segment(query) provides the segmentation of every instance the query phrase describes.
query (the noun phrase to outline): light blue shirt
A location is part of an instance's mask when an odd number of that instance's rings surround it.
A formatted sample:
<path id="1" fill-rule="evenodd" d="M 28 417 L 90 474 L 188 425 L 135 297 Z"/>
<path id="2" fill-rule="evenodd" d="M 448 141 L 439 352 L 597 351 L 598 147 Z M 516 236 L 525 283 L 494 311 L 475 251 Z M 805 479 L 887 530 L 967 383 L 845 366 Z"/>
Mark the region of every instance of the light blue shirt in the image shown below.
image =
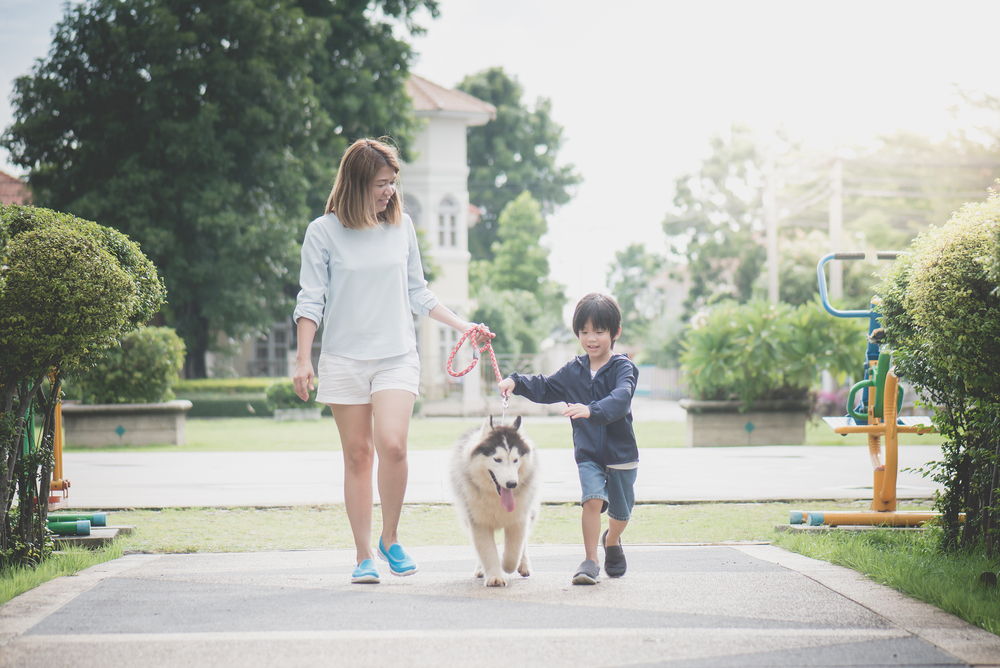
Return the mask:
<path id="1" fill-rule="evenodd" d="M 360 360 L 381 359 L 405 354 L 417 348 L 412 314 L 427 315 L 439 302 L 428 288 L 423 272 L 414 225 L 406 213 L 398 225 L 382 224 L 375 228 L 351 229 L 343 226 L 334 214 L 330 213 L 315 219 L 307 228 L 301 252 L 300 290 L 292 320 L 304 317 L 323 325 L 322 352 Z"/>

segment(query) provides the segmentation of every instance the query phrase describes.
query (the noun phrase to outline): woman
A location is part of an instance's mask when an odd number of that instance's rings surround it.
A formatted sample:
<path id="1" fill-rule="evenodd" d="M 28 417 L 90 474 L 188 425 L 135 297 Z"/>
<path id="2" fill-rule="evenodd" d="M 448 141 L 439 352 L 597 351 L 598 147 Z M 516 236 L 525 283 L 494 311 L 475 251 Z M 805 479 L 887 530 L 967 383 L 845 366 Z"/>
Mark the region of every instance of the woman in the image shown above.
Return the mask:
<path id="1" fill-rule="evenodd" d="M 380 580 L 371 549 L 373 455 L 378 454 L 377 481 L 382 513 L 382 531 L 377 545 L 378 556 L 387 561 L 392 575 L 407 576 L 416 572 L 416 565 L 398 541 L 397 529 L 407 482 L 407 431 L 418 389 L 420 370 L 412 313 L 429 316 L 464 333 L 473 326 L 439 303 L 425 281 L 412 220 L 402 210 L 402 200 L 396 180 L 400 167 L 395 149 L 380 141 L 362 138 L 349 147 L 343 156 L 324 215 L 309 224 L 303 243 L 299 293 L 293 317 L 297 328 L 297 361 L 293 380 L 297 395 L 305 401 L 313 387 L 314 373 L 310 352 L 320 321 L 324 326 L 318 370 L 319 389 L 316 400 L 330 406 L 341 438 L 344 460 L 344 497 L 357 551 L 352 583 L 376 583 Z"/>

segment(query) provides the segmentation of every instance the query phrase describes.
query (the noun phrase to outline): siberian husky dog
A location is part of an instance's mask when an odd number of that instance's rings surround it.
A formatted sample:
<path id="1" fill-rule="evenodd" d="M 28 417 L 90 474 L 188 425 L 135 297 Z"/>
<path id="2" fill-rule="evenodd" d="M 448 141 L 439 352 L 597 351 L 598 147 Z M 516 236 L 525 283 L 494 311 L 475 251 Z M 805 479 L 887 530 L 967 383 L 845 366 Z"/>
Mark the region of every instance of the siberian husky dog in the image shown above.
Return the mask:
<path id="1" fill-rule="evenodd" d="M 530 564 L 526 551 L 528 534 L 539 510 L 540 494 L 535 449 L 528 438 L 520 431 L 521 417 L 515 419 L 512 426 L 494 425 L 492 415 L 481 429 L 466 435 L 456 444 L 451 461 L 451 476 L 456 502 L 457 513 L 470 532 L 478 558 L 475 577 L 483 577 L 486 587 L 506 587 L 514 570 L 525 578 L 530 574 Z M 494 536 L 497 529 L 504 532 L 503 559 L 499 558 Z"/>

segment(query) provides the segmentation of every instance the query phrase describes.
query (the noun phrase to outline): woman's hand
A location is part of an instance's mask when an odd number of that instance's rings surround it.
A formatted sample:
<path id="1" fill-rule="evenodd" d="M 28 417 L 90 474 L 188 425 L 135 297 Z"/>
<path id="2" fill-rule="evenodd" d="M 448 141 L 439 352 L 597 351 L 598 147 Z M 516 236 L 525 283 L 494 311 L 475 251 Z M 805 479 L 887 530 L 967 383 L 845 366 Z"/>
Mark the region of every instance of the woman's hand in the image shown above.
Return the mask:
<path id="1" fill-rule="evenodd" d="M 314 390 L 314 369 L 311 361 L 300 361 L 296 362 L 296 368 L 293 377 L 293 384 L 296 395 L 304 401 L 308 401 L 310 392 Z"/>
<path id="2" fill-rule="evenodd" d="M 486 324 L 469 323 L 468 327 L 462 331 L 474 330 L 470 336 L 471 342 L 473 345 L 478 346 L 487 342 L 496 336 L 489 328 Z"/>

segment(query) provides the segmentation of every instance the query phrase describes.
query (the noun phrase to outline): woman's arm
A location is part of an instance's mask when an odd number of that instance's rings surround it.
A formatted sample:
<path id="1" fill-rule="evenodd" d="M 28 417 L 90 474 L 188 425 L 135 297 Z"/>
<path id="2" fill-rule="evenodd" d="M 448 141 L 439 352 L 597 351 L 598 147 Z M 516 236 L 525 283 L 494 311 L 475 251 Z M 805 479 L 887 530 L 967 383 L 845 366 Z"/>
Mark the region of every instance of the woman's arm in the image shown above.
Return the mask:
<path id="1" fill-rule="evenodd" d="M 295 370 L 293 377 L 293 383 L 296 395 L 304 401 L 308 400 L 310 391 L 314 390 L 314 372 L 311 355 L 312 346 L 318 326 L 316 322 L 306 317 L 301 317 L 296 321 L 297 333 L 297 348 Z"/>
<path id="2" fill-rule="evenodd" d="M 433 319 L 449 326 L 463 333 L 472 327 L 473 323 L 467 321 L 461 318 L 447 307 L 439 303 L 431 309 L 428 315 Z"/>

